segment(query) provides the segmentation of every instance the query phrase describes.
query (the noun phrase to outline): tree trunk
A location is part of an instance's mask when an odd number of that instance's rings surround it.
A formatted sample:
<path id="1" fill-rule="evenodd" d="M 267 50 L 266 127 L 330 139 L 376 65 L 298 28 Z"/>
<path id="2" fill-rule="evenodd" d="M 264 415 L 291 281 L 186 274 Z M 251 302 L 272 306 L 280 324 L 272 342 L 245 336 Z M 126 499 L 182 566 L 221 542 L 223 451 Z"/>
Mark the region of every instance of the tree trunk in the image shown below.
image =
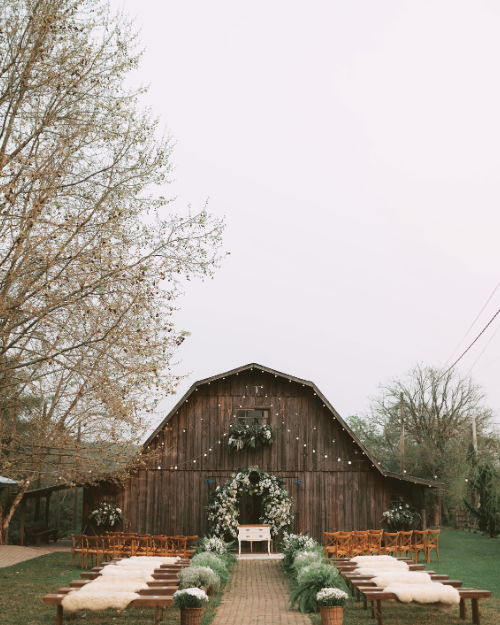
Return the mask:
<path id="1" fill-rule="evenodd" d="M 8 540 L 8 531 L 10 522 L 15 510 L 16 509 L 24 494 L 27 490 L 29 485 L 29 481 L 26 481 L 21 487 L 17 493 L 4 513 L 2 512 L 0 503 L 0 544 L 7 544 Z"/>

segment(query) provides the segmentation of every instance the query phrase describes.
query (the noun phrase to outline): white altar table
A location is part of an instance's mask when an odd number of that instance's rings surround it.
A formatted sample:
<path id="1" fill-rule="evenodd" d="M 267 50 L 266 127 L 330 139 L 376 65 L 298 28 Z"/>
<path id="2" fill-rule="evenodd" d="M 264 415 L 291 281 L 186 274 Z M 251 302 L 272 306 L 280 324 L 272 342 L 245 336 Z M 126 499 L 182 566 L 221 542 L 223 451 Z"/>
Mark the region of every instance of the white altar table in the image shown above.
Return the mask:
<path id="1" fill-rule="evenodd" d="M 249 541 L 251 545 L 251 551 L 253 554 L 253 541 L 268 541 L 268 555 L 270 555 L 270 540 L 271 542 L 270 528 L 270 524 L 251 524 L 249 525 L 238 525 L 239 554 L 241 557 L 241 541 Z"/>

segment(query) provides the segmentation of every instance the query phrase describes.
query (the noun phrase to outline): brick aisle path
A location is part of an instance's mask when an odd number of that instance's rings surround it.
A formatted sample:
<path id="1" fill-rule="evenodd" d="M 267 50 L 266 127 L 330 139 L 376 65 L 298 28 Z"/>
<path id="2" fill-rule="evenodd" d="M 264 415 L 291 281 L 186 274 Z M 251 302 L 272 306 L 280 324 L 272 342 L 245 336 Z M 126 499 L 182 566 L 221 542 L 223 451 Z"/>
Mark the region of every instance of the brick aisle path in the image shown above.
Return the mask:
<path id="1" fill-rule="evenodd" d="M 288 607 L 289 586 L 283 573 L 281 560 L 240 560 L 235 568 L 231 585 L 226 591 L 221 604 L 212 625 L 312 625 L 309 617 L 296 610 L 290 611 Z"/>
<path id="2" fill-rule="evenodd" d="M 72 545 L 71 541 L 59 541 L 55 543 L 44 544 L 39 547 L 34 546 L 24 547 L 12 545 L 0 545 L 0 568 L 9 566 L 44 555 L 55 552 L 71 552 Z"/>

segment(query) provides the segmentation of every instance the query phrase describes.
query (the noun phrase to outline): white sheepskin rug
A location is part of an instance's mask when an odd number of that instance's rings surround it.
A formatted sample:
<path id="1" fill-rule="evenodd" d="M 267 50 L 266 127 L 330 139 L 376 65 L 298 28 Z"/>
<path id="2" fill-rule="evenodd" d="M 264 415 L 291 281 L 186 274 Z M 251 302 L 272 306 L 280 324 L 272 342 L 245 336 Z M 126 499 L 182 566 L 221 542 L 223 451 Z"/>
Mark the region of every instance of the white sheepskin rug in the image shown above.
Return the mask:
<path id="1" fill-rule="evenodd" d="M 377 556 L 358 556 L 351 559 L 351 562 L 362 563 L 370 562 L 397 561 L 395 558 L 389 555 L 379 555 Z"/>
<path id="2" fill-rule="evenodd" d="M 103 568 L 101 575 L 102 578 L 120 577 L 122 579 L 134 580 L 149 581 L 153 581 L 152 572 L 153 574 L 154 569 L 139 569 L 127 570 L 126 568 L 113 566 L 108 566 Z"/>
<path id="3" fill-rule="evenodd" d="M 167 565 L 173 565 L 177 563 L 180 559 L 179 557 L 155 557 L 135 556 L 130 558 L 121 560 L 116 563 L 117 566 L 141 566 L 152 564 L 156 566 Z"/>
<path id="4" fill-rule="evenodd" d="M 70 613 L 76 612 L 78 610 L 90 610 L 94 611 L 112 608 L 119 610 L 124 610 L 131 602 L 140 597 L 140 595 L 134 592 L 122 592 L 106 590 L 102 592 L 94 591 L 83 592 L 80 590 L 75 592 L 71 592 L 62 599 L 62 605 L 64 610 Z"/>
<path id="5" fill-rule="evenodd" d="M 430 575 L 424 572 L 410 572 L 404 573 L 400 572 L 394 573 L 390 572 L 379 574 L 371 580 L 377 587 L 384 588 L 392 585 L 407 584 L 411 584 L 416 585 L 427 584 L 432 582 Z"/>
<path id="6" fill-rule="evenodd" d="M 100 576 L 90 582 L 85 586 L 102 584 L 104 585 L 109 584 L 127 583 L 129 582 L 136 583 L 143 583 L 147 584 L 148 581 L 153 581 L 152 576 L 148 574 L 149 575 L 143 576 L 134 576 L 133 578 L 119 575 L 115 576 Z"/>
<path id="7" fill-rule="evenodd" d="M 434 606 L 443 611 L 449 611 L 460 602 L 460 596 L 458 590 L 454 587 L 437 583 L 416 585 L 406 584 L 396 584 L 386 587 L 385 591 L 395 594 L 399 601 L 404 602 L 414 602 L 420 604 L 434 604 Z"/>
<path id="8" fill-rule="evenodd" d="M 138 563 L 127 563 L 120 566 L 116 565 L 109 565 L 103 568 L 103 570 L 109 568 L 116 568 L 119 570 L 146 570 L 153 571 L 160 568 L 161 563 L 153 563 L 149 562 L 149 563 L 146 562 L 139 565 Z"/>
<path id="9" fill-rule="evenodd" d="M 94 593 L 102 594 L 104 592 L 137 592 L 140 590 L 148 588 L 148 584 L 142 581 L 117 579 L 113 578 L 109 579 L 103 578 L 98 578 L 90 583 L 80 588 L 77 592 Z"/>
<path id="10" fill-rule="evenodd" d="M 398 570 L 398 572 L 403 571 L 408 572 L 410 567 L 404 562 L 394 560 L 394 563 L 387 562 L 371 563 L 362 563 L 357 565 L 354 570 L 357 573 L 364 574 L 368 574 L 371 572 L 388 571 L 386 572 Z"/>

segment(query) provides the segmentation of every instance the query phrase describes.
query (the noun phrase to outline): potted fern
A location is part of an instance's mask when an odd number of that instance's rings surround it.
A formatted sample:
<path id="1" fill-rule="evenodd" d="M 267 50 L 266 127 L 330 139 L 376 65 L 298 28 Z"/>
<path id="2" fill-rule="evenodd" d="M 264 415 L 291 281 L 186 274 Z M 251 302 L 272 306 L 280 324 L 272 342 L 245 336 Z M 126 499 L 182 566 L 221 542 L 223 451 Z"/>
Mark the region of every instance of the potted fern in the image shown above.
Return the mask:
<path id="1" fill-rule="evenodd" d="M 318 561 L 301 568 L 297 575 L 296 580 L 292 587 L 292 591 L 290 595 L 290 603 L 292 607 L 297 604 L 302 613 L 310 613 L 319 611 L 317 596 L 320 591 L 325 588 L 337 588 L 343 591 L 347 590 L 346 584 L 336 568 L 330 564 Z"/>
<path id="2" fill-rule="evenodd" d="M 348 597 L 347 593 L 338 588 L 323 588 L 317 593 L 316 597 L 317 603 L 320 609 L 322 625 L 342 625 L 343 619 L 343 609 L 347 602 Z"/>
<path id="3" fill-rule="evenodd" d="M 208 600 L 208 598 L 204 591 L 198 588 L 187 588 L 185 589 L 179 590 L 174 593 L 174 602 L 180 609 L 181 621 L 181 625 L 200 625 L 203 607 Z"/>

